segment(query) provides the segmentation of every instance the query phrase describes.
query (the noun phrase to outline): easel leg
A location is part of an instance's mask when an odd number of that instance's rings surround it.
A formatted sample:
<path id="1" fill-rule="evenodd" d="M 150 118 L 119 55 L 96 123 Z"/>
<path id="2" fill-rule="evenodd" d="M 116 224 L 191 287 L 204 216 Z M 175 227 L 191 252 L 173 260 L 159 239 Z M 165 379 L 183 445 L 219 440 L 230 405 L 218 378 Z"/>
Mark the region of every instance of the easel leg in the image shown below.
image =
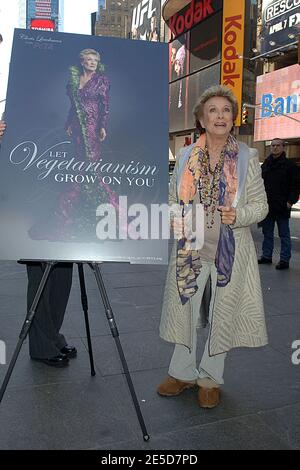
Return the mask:
<path id="1" fill-rule="evenodd" d="M 49 276 L 51 269 L 57 262 L 51 261 L 48 262 L 45 262 L 46 266 L 42 277 L 36 293 L 31 306 L 28 312 L 20 334 L 18 342 L 11 360 L 6 374 L 0 390 L 0 404 L 8 384 L 16 362 L 23 343 L 28 333 L 43 291 Z"/>
<path id="2" fill-rule="evenodd" d="M 99 264 L 94 262 L 95 263 L 89 263 L 90 267 L 93 269 L 103 303 L 105 310 L 106 315 L 111 331 L 113 337 L 114 337 L 121 361 L 127 382 L 131 395 L 140 425 L 143 434 L 143 438 L 146 442 L 150 439 L 144 421 L 137 398 L 128 367 L 121 343 L 120 342 L 119 335 L 112 310 L 105 287 L 102 277 L 100 269 Z"/>
<path id="3" fill-rule="evenodd" d="M 87 335 L 88 347 L 89 356 L 90 360 L 91 376 L 95 376 L 96 374 L 94 367 L 94 364 L 92 346 L 90 332 L 89 322 L 88 315 L 88 303 L 86 289 L 85 285 L 84 272 L 83 265 L 82 263 L 78 263 L 78 271 L 80 284 L 81 294 L 81 298 L 82 306 L 84 314 L 86 330 Z"/>

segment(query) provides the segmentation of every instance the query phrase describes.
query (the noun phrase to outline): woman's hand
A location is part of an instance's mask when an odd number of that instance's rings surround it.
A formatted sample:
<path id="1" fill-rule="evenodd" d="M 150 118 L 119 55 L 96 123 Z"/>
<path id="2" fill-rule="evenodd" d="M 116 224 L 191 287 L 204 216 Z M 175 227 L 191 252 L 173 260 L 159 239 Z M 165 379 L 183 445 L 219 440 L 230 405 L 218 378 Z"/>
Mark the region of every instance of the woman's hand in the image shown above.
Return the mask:
<path id="1" fill-rule="evenodd" d="M 221 221 L 223 224 L 230 225 L 235 223 L 236 219 L 236 209 L 232 207 L 220 206 L 218 208 L 221 214 Z"/>
<path id="2" fill-rule="evenodd" d="M 178 213 L 177 214 L 173 214 L 170 223 L 171 230 L 173 230 L 174 236 L 174 238 L 178 240 L 184 237 L 184 238 L 188 239 L 192 238 L 193 234 L 192 229 L 192 221 L 193 223 L 192 214 L 192 209 L 188 210 L 183 219 L 182 214 L 182 208 L 180 208 Z"/>
<path id="3" fill-rule="evenodd" d="M 0 123 L 0 137 L 3 136 L 4 132 L 6 128 L 6 124 L 5 122 L 1 120 Z"/>
<path id="4" fill-rule="evenodd" d="M 102 128 L 101 127 L 100 132 L 99 138 L 101 142 L 105 140 L 106 136 L 106 132 L 104 128 Z"/>

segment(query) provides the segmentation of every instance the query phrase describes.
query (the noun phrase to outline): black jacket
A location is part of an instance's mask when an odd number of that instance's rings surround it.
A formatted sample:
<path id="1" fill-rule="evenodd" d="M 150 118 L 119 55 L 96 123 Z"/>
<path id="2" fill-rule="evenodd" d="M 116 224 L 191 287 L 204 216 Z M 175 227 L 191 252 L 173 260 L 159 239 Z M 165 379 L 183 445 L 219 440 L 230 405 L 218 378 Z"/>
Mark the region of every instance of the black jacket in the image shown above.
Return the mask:
<path id="1" fill-rule="evenodd" d="M 269 206 L 269 213 L 271 216 L 290 217 L 290 209 L 287 208 L 287 202 L 293 204 L 298 201 L 300 189 L 300 180 L 299 169 L 295 163 L 286 158 L 285 152 L 283 152 L 280 157 L 274 159 L 272 154 L 266 159 L 262 166 L 262 176 L 263 178 Z"/>

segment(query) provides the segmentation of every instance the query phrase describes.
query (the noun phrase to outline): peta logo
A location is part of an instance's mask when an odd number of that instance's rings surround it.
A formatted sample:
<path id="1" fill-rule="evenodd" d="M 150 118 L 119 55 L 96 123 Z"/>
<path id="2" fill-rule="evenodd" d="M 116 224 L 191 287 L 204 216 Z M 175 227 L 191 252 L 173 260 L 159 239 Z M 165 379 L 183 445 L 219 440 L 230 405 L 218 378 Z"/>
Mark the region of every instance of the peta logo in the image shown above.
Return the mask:
<path id="1" fill-rule="evenodd" d="M 6 363 L 6 345 L 4 341 L 0 340 L 0 365 L 5 365 Z"/>
<path id="2" fill-rule="evenodd" d="M 300 340 L 295 340 L 292 344 L 291 348 L 295 350 L 292 355 L 291 359 L 293 364 L 295 365 L 299 365 L 300 363 Z"/>
<path id="3" fill-rule="evenodd" d="M 153 9 L 153 0 L 142 0 L 142 2 L 137 5 L 134 9 L 133 11 L 132 22 L 132 30 L 139 28 L 144 22 L 144 18 L 147 14 L 146 18 L 149 19 L 152 17 L 153 13 L 155 13 L 156 9 L 155 6 Z"/>

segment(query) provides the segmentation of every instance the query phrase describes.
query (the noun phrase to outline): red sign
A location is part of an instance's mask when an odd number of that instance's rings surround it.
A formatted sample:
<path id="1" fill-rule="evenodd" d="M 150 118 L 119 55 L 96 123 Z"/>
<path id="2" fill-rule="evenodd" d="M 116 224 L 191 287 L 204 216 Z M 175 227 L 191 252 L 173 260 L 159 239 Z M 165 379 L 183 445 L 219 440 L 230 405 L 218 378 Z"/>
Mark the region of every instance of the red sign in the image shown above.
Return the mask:
<path id="1" fill-rule="evenodd" d="M 31 19 L 30 25 L 30 29 L 36 30 L 51 31 L 55 32 L 55 21 L 51 19 Z"/>
<path id="2" fill-rule="evenodd" d="M 169 19 L 168 23 L 172 36 L 171 40 L 192 28 L 195 25 L 206 19 L 220 9 L 222 5 L 222 1 L 206 0 L 192 0 L 190 4 L 179 12 L 174 15 Z"/>

